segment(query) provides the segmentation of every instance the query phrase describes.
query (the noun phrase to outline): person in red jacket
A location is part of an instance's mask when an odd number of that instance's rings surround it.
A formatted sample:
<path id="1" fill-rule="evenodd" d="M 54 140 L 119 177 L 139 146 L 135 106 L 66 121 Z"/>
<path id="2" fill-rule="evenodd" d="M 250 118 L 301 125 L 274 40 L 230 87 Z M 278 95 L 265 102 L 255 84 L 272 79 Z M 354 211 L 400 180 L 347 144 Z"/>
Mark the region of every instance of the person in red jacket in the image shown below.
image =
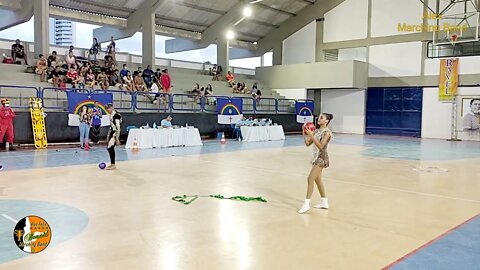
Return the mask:
<path id="1" fill-rule="evenodd" d="M 161 78 L 160 78 L 164 94 L 165 93 L 170 94 L 171 92 L 171 78 L 169 74 L 168 73 L 168 69 L 164 69 L 162 72 Z"/>
<path id="2" fill-rule="evenodd" d="M 14 136 L 14 131 L 13 120 L 15 116 L 14 112 L 11 108 L 8 99 L 2 99 L 0 103 L 1 103 L 2 107 L 0 107 L 0 144 L 3 144 L 4 138 L 6 134 L 6 138 L 7 146 L 10 150 L 16 150 L 13 148 Z"/>

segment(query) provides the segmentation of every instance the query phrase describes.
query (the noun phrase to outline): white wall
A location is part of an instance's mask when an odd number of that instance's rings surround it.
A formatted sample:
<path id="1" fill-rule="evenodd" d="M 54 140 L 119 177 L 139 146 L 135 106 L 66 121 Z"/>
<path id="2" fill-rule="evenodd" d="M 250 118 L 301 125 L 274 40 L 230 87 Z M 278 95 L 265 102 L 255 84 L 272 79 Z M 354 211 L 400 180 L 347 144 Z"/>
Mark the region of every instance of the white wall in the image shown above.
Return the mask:
<path id="1" fill-rule="evenodd" d="M 322 112 L 330 113 L 334 115 L 330 128 L 335 132 L 341 133 L 364 134 L 365 130 L 366 95 L 366 91 L 362 89 L 354 90 L 347 90 L 337 89 L 335 90 L 322 90 L 321 95 L 321 106 Z"/>
<path id="2" fill-rule="evenodd" d="M 415 24 L 422 24 L 423 20 L 423 4 L 418 0 L 372 0 L 372 18 L 371 33 L 372 37 L 387 36 L 403 34 L 407 34 L 404 32 L 398 32 L 398 23 Z"/>
<path id="3" fill-rule="evenodd" d="M 417 76 L 421 75 L 422 47 L 422 42 L 409 42 L 405 43 L 402 43 L 370 46 L 370 56 L 369 61 L 370 65 L 369 72 L 369 77 L 387 77 L 410 76 Z"/>
<path id="4" fill-rule="evenodd" d="M 423 99 L 422 124 L 422 138 L 449 139 L 451 136 L 452 114 L 452 103 L 440 102 L 438 88 L 424 88 Z M 458 87 L 458 95 L 467 95 L 480 96 L 480 87 Z M 460 138 L 466 139 L 465 134 L 459 133 Z M 457 122 L 457 124 L 461 122 L 460 118 Z"/>
<path id="5" fill-rule="evenodd" d="M 480 71 L 480 56 L 474 56 L 472 57 L 463 57 L 459 58 L 459 74 L 478 74 Z M 425 75 L 439 75 L 440 71 L 440 59 L 426 59 L 425 62 Z"/>
<path id="6" fill-rule="evenodd" d="M 330 42 L 350 40 L 367 38 L 368 10 L 368 0 L 346 0 L 335 8 L 325 14 L 324 31 L 324 42 Z"/>
<path id="7" fill-rule="evenodd" d="M 306 89 L 273 89 L 271 90 L 275 91 L 282 96 L 283 96 L 288 99 L 306 99 Z"/>
<path id="8" fill-rule="evenodd" d="M 283 49 L 282 62 L 285 66 L 285 64 L 312 63 L 315 62 L 316 36 L 316 23 L 317 22 L 313 21 L 283 41 Z"/>
<path id="9" fill-rule="evenodd" d="M 366 62 L 367 58 L 367 48 L 365 47 L 359 47 L 357 48 L 339 49 L 338 52 L 338 61 L 346 61 L 353 60 L 362 61 Z"/>

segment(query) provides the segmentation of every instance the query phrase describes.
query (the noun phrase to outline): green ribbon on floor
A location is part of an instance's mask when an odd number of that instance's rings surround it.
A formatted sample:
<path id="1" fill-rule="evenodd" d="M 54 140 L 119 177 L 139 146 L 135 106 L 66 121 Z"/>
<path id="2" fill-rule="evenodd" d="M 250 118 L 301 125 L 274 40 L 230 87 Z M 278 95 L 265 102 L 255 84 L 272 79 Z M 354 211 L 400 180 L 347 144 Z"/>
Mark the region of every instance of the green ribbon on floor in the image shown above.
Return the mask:
<path id="1" fill-rule="evenodd" d="M 201 195 L 180 195 L 172 197 L 172 200 L 182 203 L 185 205 L 187 205 L 191 203 L 200 197 L 207 197 L 221 199 L 225 199 L 241 201 L 249 202 L 250 201 L 267 202 L 267 200 L 262 197 L 254 197 L 240 196 L 226 197 L 220 194 L 216 194 L 218 195 L 199 196 Z"/>

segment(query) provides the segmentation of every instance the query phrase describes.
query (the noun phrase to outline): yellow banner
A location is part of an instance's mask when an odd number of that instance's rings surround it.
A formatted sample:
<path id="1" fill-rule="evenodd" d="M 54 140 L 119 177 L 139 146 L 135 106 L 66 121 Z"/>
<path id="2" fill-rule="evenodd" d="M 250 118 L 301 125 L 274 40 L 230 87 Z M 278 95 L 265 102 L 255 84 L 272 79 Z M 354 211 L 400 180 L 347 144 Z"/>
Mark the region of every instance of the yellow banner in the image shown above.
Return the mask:
<path id="1" fill-rule="evenodd" d="M 440 101 L 449 101 L 453 100 L 457 93 L 458 85 L 458 68 L 459 58 L 454 58 L 452 59 L 441 59 L 440 66 L 439 92 L 439 97 Z"/>

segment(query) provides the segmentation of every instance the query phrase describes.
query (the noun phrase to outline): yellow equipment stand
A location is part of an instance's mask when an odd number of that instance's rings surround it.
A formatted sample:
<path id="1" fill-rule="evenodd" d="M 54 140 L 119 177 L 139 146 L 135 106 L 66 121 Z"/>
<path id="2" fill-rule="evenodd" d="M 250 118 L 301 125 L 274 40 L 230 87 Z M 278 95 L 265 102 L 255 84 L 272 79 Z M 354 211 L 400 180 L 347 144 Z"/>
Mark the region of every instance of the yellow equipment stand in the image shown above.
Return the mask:
<path id="1" fill-rule="evenodd" d="M 44 117 L 44 112 L 42 104 L 42 100 L 38 98 L 30 98 L 29 102 L 30 104 L 30 108 L 32 125 L 34 137 L 35 147 L 37 149 L 43 149 L 47 148 L 48 144 L 47 140 L 45 124 Z"/>

